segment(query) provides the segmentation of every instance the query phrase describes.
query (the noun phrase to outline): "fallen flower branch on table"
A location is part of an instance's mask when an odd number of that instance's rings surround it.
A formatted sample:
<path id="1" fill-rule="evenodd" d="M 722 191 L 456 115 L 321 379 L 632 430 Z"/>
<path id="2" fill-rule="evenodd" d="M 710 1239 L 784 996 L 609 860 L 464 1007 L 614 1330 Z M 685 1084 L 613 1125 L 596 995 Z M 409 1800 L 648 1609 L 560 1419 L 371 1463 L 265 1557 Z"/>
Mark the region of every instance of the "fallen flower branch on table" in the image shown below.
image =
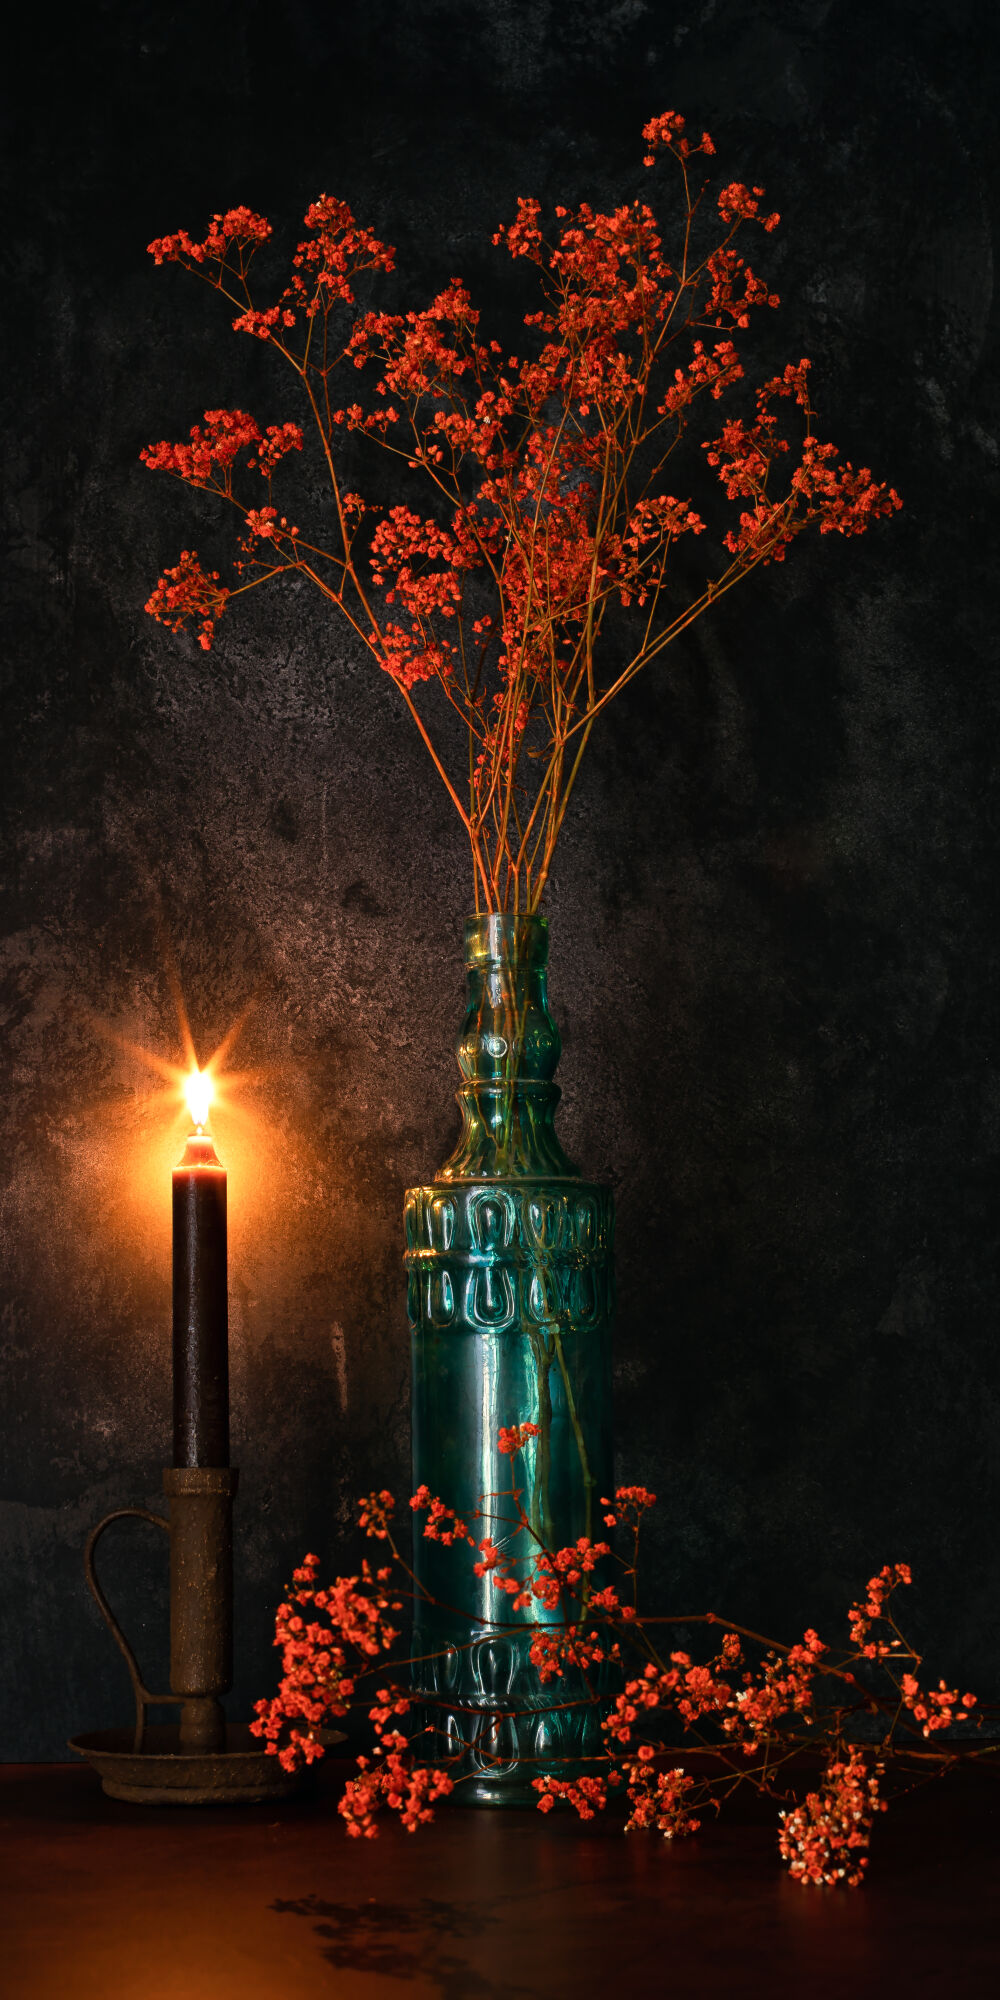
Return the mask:
<path id="1" fill-rule="evenodd" d="M 861 1884 L 876 1815 L 886 1810 L 890 1765 L 909 1781 L 947 1767 L 959 1753 L 953 1740 L 932 1756 L 920 1746 L 971 1716 L 976 1696 L 919 1680 L 922 1662 L 896 1622 L 895 1594 L 913 1580 L 907 1564 L 884 1565 L 848 1613 L 849 1649 L 840 1655 L 811 1629 L 790 1646 L 710 1614 L 646 1618 L 637 1610 L 637 1562 L 641 1525 L 656 1496 L 641 1487 L 623 1487 L 603 1501 L 605 1526 L 630 1538 L 628 1558 L 585 1536 L 568 1548 L 548 1549 L 531 1525 L 513 1464 L 538 1427 L 528 1422 L 499 1432 L 500 1448 L 513 1462 L 510 1490 L 483 1499 L 475 1530 L 422 1486 L 409 1503 L 428 1538 L 456 1548 L 456 1594 L 461 1594 L 461 1561 L 490 1577 L 499 1602 L 495 1634 L 516 1629 L 503 1621 L 503 1601 L 539 1620 L 530 1655 L 542 1688 L 551 1689 L 553 1708 L 594 1704 L 602 1713 L 603 1749 L 585 1768 L 548 1769 L 532 1780 L 542 1813 L 563 1800 L 588 1820 L 618 1795 L 627 1803 L 626 1830 L 656 1830 L 669 1839 L 695 1833 L 703 1816 L 746 1785 L 779 1805 L 779 1851 L 793 1878 L 803 1884 Z M 432 1819 L 435 1803 L 460 1789 L 470 1740 L 444 1750 L 438 1712 L 456 1703 L 410 1687 L 405 1672 L 422 1662 L 396 1652 L 405 1599 L 414 1595 L 413 1573 L 393 1538 L 394 1496 L 383 1490 L 360 1503 L 360 1525 L 368 1538 L 384 1543 L 392 1560 L 321 1586 L 318 1556 L 306 1556 L 277 1615 L 275 1642 L 282 1650 L 282 1679 L 276 1698 L 258 1702 L 254 1730 L 289 1771 L 323 1757 L 322 1728 L 358 1709 L 366 1709 L 375 1740 L 339 1802 L 349 1835 L 376 1837 L 378 1812 L 396 1811 L 409 1832 Z M 661 1650 L 662 1628 L 723 1625 L 721 1645 L 699 1663 L 685 1650 Z M 806 1791 L 802 1777 L 803 1752 L 821 1768 L 819 1782 Z M 469 1712 L 468 1723 L 483 1758 L 485 1717 Z M 679 1762 L 686 1744 L 696 1753 L 697 1772 Z"/>

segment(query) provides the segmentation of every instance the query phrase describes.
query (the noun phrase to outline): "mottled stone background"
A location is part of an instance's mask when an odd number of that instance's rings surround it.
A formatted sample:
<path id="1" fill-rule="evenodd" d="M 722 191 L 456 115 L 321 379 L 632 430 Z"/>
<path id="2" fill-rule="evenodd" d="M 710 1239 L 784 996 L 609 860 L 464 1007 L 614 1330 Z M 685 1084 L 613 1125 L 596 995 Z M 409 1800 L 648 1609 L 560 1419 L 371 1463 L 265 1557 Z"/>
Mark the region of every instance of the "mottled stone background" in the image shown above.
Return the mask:
<path id="1" fill-rule="evenodd" d="M 292 1560 L 309 1545 L 342 1556 L 352 1496 L 375 1483 L 407 1488 L 408 1364 L 399 1224 L 403 1187 L 435 1167 L 451 1141 L 467 866 L 459 830 L 387 681 L 301 596 L 280 593 L 232 613 L 210 658 L 142 615 L 150 585 L 183 546 L 229 559 L 213 509 L 137 463 L 143 442 L 182 435 L 206 406 L 240 403 L 269 420 L 297 415 L 289 386 L 193 281 L 146 258 L 148 238 L 243 199 L 293 230 L 309 198 L 335 191 L 399 249 L 399 298 L 414 304 L 459 272 L 509 334 L 508 267 L 488 239 L 517 198 L 620 200 L 644 187 L 638 128 L 668 106 L 710 127 L 728 176 L 763 182 L 784 220 L 764 257 L 784 302 L 757 342 L 763 369 L 810 353 L 824 433 L 903 491 L 906 512 L 859 544 L 819 541 L 732 596 L 610 714 L 575 802 L 550 897 L 554 1003 L 564 1032 L 562 1136 L 571 1154 L 614 1185 L 620 1213 L 616 1415 L 622 1474 L 661 1494 L 648 1589 L 664 1609 L 718 1607 L 767 1630 L 843 1629 L 842 1606 L 884 1559 L 913 1563 L 912 1622 L 941 1673 L 1000 1694 L 992 1165 L 995 1153 L 993 532 L 998 494 L 992 243 L 997 207 L 996 12 L 956 0 L 411 0 L 213 0 L 195 10 L 105 0 L 70 17 L 20 9 L 5 116 L 6 507 L 3 1257 L 2 1756 L 60 1758 L 67 1733 L 125 1717 L 127 1682 L 81 1582 L 87 1526 L 112 1505 L 156 1500 L 169 1437 L 169 1169 L 178 1144 L 172 1109 L 132 1044 L 178 1060 L 177 983 L 203 1056 L 253 1001 L 231 1061 L 251 1076 L 218 1127 L 231 1174 L 234 1457 L 239 1464 L 237 1714 L 271 1685 L 270 1614 Z M 117 1598 L 151 1676 L 163 1678 L 163 1549 L 139 1528 L 119 1539 Z"/>

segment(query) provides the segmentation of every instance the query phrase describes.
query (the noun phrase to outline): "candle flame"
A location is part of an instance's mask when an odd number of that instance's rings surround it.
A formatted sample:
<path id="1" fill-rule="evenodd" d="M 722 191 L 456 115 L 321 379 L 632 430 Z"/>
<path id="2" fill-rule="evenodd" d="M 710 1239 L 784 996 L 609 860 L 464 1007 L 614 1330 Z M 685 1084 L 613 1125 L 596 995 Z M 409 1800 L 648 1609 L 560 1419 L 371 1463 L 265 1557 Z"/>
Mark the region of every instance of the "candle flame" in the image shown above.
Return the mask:
<path id="1" fill-rule="evenodd" d="M 203 1128 L 207 1122 L 209 1109 L 213 1096 L 212 1078 L 208 1072 L 195 1069 L 185 1080 L 185 1091 L 192 1120 L 198 1130 Z"/>

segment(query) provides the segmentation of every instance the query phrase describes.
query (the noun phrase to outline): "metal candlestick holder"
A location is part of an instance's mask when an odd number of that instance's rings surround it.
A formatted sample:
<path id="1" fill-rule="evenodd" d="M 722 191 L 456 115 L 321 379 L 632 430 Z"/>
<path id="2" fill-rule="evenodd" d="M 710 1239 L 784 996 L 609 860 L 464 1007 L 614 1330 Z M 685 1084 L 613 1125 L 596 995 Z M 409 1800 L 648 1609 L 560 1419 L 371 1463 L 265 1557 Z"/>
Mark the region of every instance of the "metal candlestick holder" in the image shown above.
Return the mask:
<path id="1" fill-rule="evenodd" d="M 165 1468 L 162 1478 L 170 1515 L 132 1506 L 109 1513 L 90 1533 L 84 1555 L 85 1578 L 127 1666 L 135 1699 L 135 1727 L 94 1732 L 71 1739 L 70 1747 L 97 1768 L 106 1794 L 117 1799 L 150 1804 L 237 1804 L 275 1800 L 295 1790 L 300 1774 L 289 1774 L 244 1725 L 228 1724 L 220 1700 L 232 1683 L 232 1509 L 239 1476 L 235 1468 Z M 145 1685 L 134 1653 L 113 1613 L 97 1577 L 95 1559 L 98 1542 L 113 1522 L 137 1518 L 167 1530 L 170 1544 L 170 1693 L 153 1693 Z M 149 1725 L 150 1707 L 178 1706 L 178 1723 Z"/>

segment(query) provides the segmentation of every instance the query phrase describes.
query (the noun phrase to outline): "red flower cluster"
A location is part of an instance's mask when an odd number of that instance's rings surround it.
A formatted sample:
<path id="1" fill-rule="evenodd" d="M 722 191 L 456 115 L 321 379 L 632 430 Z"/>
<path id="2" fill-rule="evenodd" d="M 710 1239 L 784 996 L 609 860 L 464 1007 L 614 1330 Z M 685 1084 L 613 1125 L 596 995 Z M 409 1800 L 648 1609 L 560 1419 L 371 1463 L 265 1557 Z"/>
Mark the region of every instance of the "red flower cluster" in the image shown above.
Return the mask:
<path id="1" fill-rule="evenodd" d="M 958 1720 L 968 1719 L 969 1713 L 976 1704 L 977 1697 L 969 1692 L 959 1698 L 957 1689 L 949 1690 L 943 1678 L 939 1683 L 938 1689 L 922 1692 L 915 1676 L 905 1672 L 902 1677 L 901 1686 L 907 1708 L 922 1725 L 922 1734 L 926 1739 L 939 1730 L 950 1727 Z"/>
<path id="2" fill-rule="evenodd" d="M 862 1652 L 865 1657 L 873 1659 L 887 1657 L 892 1647 L 883 1641 L 865 1643 L 872 1624 L 886 1618 L 889 1600 L 894 1590 L 900 1585 L 908 1586 L 913 1582 L 910 1567 L 905 1564 L 887 1565 L 868 1583 L 865 1601 L 852 1606 L 848 1613 L 848 1624 L 852 1644 Z"/>
<path id="3" fill-rule="evenodd" d="M 185 229 L 154 240 L 147 246 L 156 263 L 175 262 L 198 266 L 215 262 L 222 264 L 235 252 L 239 257 L 251 253 L 272 234 L 270 222 L 244 206 L 240 206 L 213 217 L 205 237 L 201 242 L 194 242 Z"/>
<path id="4" fill-rule="evenodd" d="M 570 1671 L 582 1672 L 585 1676 L 595 1667 L 620 1659 L 620 1647 L 616 1641 L 610 1641 L 579 1625 L 571 1624 L 540 1628 L 529 1646 L 529 1657 L 543 1686 Z M 595 1611 L 621 1612 L 614 1592 L 592 1593 L 588 1607 L 591 1617 Z"/>
<path id="5" fill-rule="evenodd" d="M 548 1611 L 559 1611 L 578 1594 L 598 1564 L 611 1553 L 609 1545 L 581 1537 L 574 1545 L 555 1551 L 534 1548 L 526 1576 L 516 1554 L 501 1552 L 489 1536 L 478 1543 L 479 1559 L 474 1565 L 474 1574 L 479 1577 L 489 1576 L 496 1590 L 511 1597 L 514 1610 L 528 1609 L 535 1602 Z M 539 1662 L 551 1663 L 555 1656 L 540 1647 Z M 610 1592 L 611 1602 L 606 1608 L 618 1610 L 617 1596 Z M 596 1595 L 588 1590 L 588 1602 L 593 1604 Z"/>
<path id="6" fill-rule="evenodd" d="M 541 302 L 525 315 L 524 353 L 512 354 L 484 334 L 465 283 L 455 277 L 420 311 L 357 310 L 359 281 L 393 270 L 393 251 L 329 194 L 310 205 L 285 288 L 265 302 L 251 292 L 252 262 L 271 234 L 269 222 L 246 207 L 217 215 L 200 243 L 182 230 L 149 246 L 157 261 L 182 263 L 227 297 L 238 329 L 271 346 L 294 373 L 332 496 L 333 540 L 309 529 L 307 540 L 235 491 L 238 454 L 267 478 L 304 439 L 295 424 L 260 429 L 244 411 L 210 411 L 187 443 L 149 446 L 144 462 L 224 495 L 245 513 L 241 593 L 293 570 L 347 620 L 400 691 L 464 825 L 484 906 L 537 910 L 591 725 L 609 701 L 716 597 L 758 565 L 780 560 L 801 531 L 856 535 L 900 505 L 897 494 L 817 440 L 800 362 L 763 387 L 753 420 L 735 413 L 705 448 L 739 517 L 720 529 L 715 574 L 681 607 L 672 582 L 678 537 L 711 533 L 711 515 L 667 467 L 700 409 L 739 389 L 746 363 L 732 336 L 779 299 L 741 254 L 745 231 L 777 227 L 759 186 L 725 183 L 712 211 L 692 177 L 694 155 L 711 161 L 712 138 L 689 139 L 682 116 L 671 109 L 644 125 L 647 164 L 669 156 L 681 207 L 668 239 L 648 202 L 553 209 L 527 197 L 493 240 L 535 271 Z M 341 492 L 336 449 L 345 430 L 385 449 L 423 485 L 428 504 L 380 507 Z M 434 681 L 468 737 L 453 769 L 449 737 L 438 744 L 422 709 L 422 684 Z M 624 613 L 643 615 L 604 665 L 606 620 Z M 784 397 L 800 406 L 799 442 L 779 431 L 774 406 Z M 358 393 L 339 397 L 333 377 L 346 366 Z M 264 542 L 273 561 L 252 554 Z"/>
<path id="7" fill-rule="evenodd" d="M 608 1781 L 598 1778 L 585 1776 L 575 1780 L 561 1780 L 549 1775 L 532 1780 L 533 1788 L 539 1793 L 538 1810 L 543 1813 L 551 1811 L 557 1800 L 561 1799 L 573 1806 L 582 1820 L 590 1820 L 607 1805 Z"/>
<path id="8" fill-rule="evenodd" d="M 431 1496 L 429 1489 L 426 1485 L 421 1485 L 409 1501 L 412 1511 L 428 1511 L 429 1517 L 423 1528 L 424 1537 L 447 1545 L 463 1540 L 471 1543 L 473 1539 L 467 1527 L 456 1515 L 453 1509 L 449 1508 L 439 1499 Z"/>
<path id="9" fill-rule="evenodd" d="M 384 628 L 379 649 L 380 663 L 404 689 L 428 678 L 450 679 L 460 652 L 455 644 L 434 636 L 433 619 L 454 620 L 461 604 L 463 559 L 459 539 L 432 519 L 422 519 L 403 506 L 393 507 L 372 533 L 370 564 L 374 583 L 385 590 L 386 604 L 400 605 L 411 618 L 408 629 L 393 622 Z"/>
<path id="10" fill-rule="evenodd" d="M 760 202 L 765 192 L 762 187 L 747 188 L 744 184 L 733 182 L 720 192 L 717 203 L 719 214 L 723 221 L 729 223 L 739 219 L 748 220 L 759 219 L 766 232 L 772 233 L 780 221 L 779 213 L 774 212 L 765 217 L 760 217 Z"/>
<path id="11" fill-rule="evenodd" d="M 282 1650 L 282 1683 L 277 1698 L 256 1702 L 252 1733 L 265 1739 L 267 1749 L 290 1771 L 323 1756 L 323 1747 L 314 1733 L 325 1717 L 346 1715 L 355 1690 L 359 1669 L 395 1644 L 399 1629 L 389 1623 L 386 1614 L 402 1610 L 401 1602 L 390 1598 L 385 1588 L 392 1571 L 384 1567 L 373 1573 L 366 1560 L 359 1575 L 338 1579 L 326 1589 L 316 1589 L 318 1558 L 309 1554 L 293 1575 L 294 1588 L 277 1612 L 275 1642 Z"/>
<path id="12" fill-rule="evenodd" d="M 389 1539 L 390 1533 L 389 1523 L 395 1508 L 394 1496 L 385 1488 L 377 1493 L 372 1491 L 359 1504 L 359 1525 L 369 1538 L 384 1540 Z"/>
<path id="13" fill-rule="evenodd" d="M 686 366 L 675 368 L 673 382 L 656 410 L 658 415 L 677 415 L 692 403 L 698 393 L 708 387 L 714 400 L 719 400 L 725 388 L 742 377 L 744 372 L 732 341 L 717 342 L 710 355 L 701 340 L 694 340 L 691 357 Z"/>
<path id="14" fill-rule="evenodd" d="M 310 235 L 298 244 L 293 261 L 294 274 L 283 298 L 300 307 L 308 320 L 328 311 L 333 302 L 354 304 L 356 279 L 364 272 L 380 269 L 390 273 L 394 268 L 394 251 L 366 228 L 357 223 L 347 203 L 323 193 L 307 210 L 303 221 Z"/>
<path id="15" fill-rule="evenodd" d="M 376 1737 L 383 1737 L 390 1726 L 393 1716 L 405 1715 L 410 1711 L 412 1704 L 409 1696 L 397 1686 L 387 1685 L 377 1690 L 374 1699 L 374 1704 L 369 1711 L 369 1719 L 372 1724 Z"/>
<path id="16" fill-rule="evenodd" d="M 145 606 L 147 612 L 174 632 L 180 632 L 189 621 L 197 626 L 200 646 L 207 651 L 211 646 L 215 624 L 224 611 L 231 592 L 220 584 L 218 571 L 205 572 L 195 552 L 184 550 L 181 554 L 178 564 L 164 572 Z"/>
<path id="17" fill-rule="evenodd" d="M 245 517 L 246 536 L 241 543 L 241 550 L 254 561 L 258 560 L 254 544 L 260 540 L 267 540 L 276 545 L 284 545 L 287 538 L 292 541 L 300 535 L 298 528 L 290 525 L 286 517 L 278 515 L 277 509 L 272 506 L 266 506 L 260 509 L 247 509 Z M 238 561 L 235 566 L 239 573 L 245 566 Z"/>
<path id="18" fill-rule="evenodd" d="M 450 655 L 442 645 L 424 640 L 419 633 L 408 632 L 397 624 L 388 624 L 383 629 L 376 656 L 379 663 L 402 690 L 409 692 L 419 682 L 432 679 L 445 680 L 450 676 L 452 664 Z"/>
<path id="19" fill-rule="evenodd" d="M 849 462 L 838 471 L 831 462 L 837 457 L 833 444 L 820 444 L 809 430 L 803 442 L 801 461 L 791 475 L 788 493 L 780 499 L 769 500 L 766 487 L 776 460 L 790 449 L 788 440 L 779 434 L 773 403 L 790 398 L 804 411 L 807 423 L 813 416 L 806 379 L 811 364 L 804 358 L 767 382 L 758 393 L 756 421 L 748 426 L 740 417 L 728 421 L 719 437 L 705 445 L 709 465 L 716 467 L 729 499 L 752 498 L 754 511 L 741 513 L 739 530 L 726 533 L 726 545 L 743 566 L 784 559 L 787 547 L 804 526 L 817 521 L 821 533 L 860 534 L 876 519 L 902 507 L 896 490 L 874 481 L 867 467 L 856 473 Z"/>
<path id="20" fill-rule="evenodd" d="M 696 146 L 684 136 L 685 120 L 682 115 L 673 111 L 669 111 L 652 119 L 643 127 L 642 136 L 650 150 L 644 160 L 644 165 L 650 167 L 654 166 L 656 153 L 662 149 L 671 151 L 684 161 L 698 151 L 707 156 L 715 153 L 715 147 L 707 132 L 703 132 L 700 143 Z"/>
<path id="21" fill-rule="evenodd" d="M 235 317 L 232 323 L 234 330 L 247 332 L 260 339 L 266 341 L 273 336 L 276 328 L 288 329 L 295 325 L 296 315 L 290 308 L 275 305 L 269 308 L 261 310 L 250 308 Z"/>
<path id="22" fill-rule="evenodd" d="M 620 542 L 610 543 L 607 552 L 608 565 L 616 564 L 616 586 L 621 605 L 626 608 L 634 602 L 643 607 L 652 596 L 654 600 L 666 581 L 667 563 L 672 543 L 678 535 L 689 532 L 697 535 L 705 531 L 705 523 L 687 504 L 668 494 L 657 498 L 640 501 L 635 508 Z"/>
<path id="23" fill-rule="evenodd" d="M 361 273 L 378 268 L 388 272 L 394 269 L 394 251 L 357 223 L 347 203 L 322 194 L 308 209 L 303 220 L 310 235 L 296 246 L 291 280 L 279 303 L 261 311 L 248 300 L 232 325 L 265 340 L 276 338 L 276 329 L 292 329 L 301 310 L 308 320 L 335 301 L 354 303 L 354 282 Z M 196 242 L 185 229 L 154 240 L 147 246 L 156 263 L 175 262 L 196 270 L 231 298 L 230 283 L 245 286 L 254 252 L 272 236 L 271 223 L 243 205 L 214 216 L 204 239 Z"/>
<path id="24" fill-rule="evenodd" d="M 830 1762 L 819 1790 L 808 1793 L 802 1805 L 780 1814 L 779 1849 L 793 1879 L 801 1884 L 861 1886 L 867 1866 L 870 1835 L 875 1814 L 888 1808 L 878 1795 L 882 1766 L 870 1767 L 861 1748 L 855 1748 Z"/>
<path id="25" fill-rule="evenodd" d="M 507 1428 L 501 1427 L 498 1433 L 498 1450 L 502 1455 L 513 1456 L 523 1450 L 526 1443 L 540 1434 L 539 1426 L 531 1421 Z"/>
<path id="26" fill-rule="evenodd" d="M 584 1581 L 602 1560 L 612 1553 L 607 1542 L 593 1542 L 587 1537 L 580 1537 L 575 1544 L 553 1552 L 540 1552 L 535 1556 L 530 1585 L 532 1597 L 547 1610 L 554 1611 L 560 1608 L 566 1596 L 575 1597 Z M 501 1579 L 494 1577 L 494 1581 L 506 1588 Z"/>
<path id="27" fill-rule="evenodd" d="M 700 1829 L 701 1821 L 691 1813 L 692 1796 L 697 1792 L 696 1781 L 679 1766 L 667 1772 L 654 1773 L 650 1759 L 640 1752 L 640 1760 L 626 1766 L 627 1794 L 631 1809 L 625 1830 L 656 1830 L 668 1840 L 692 1835 Z"/>
<path id="28" fill-rule="evenodd" d="M 616 1559 L 633 1580 L 636 1564 L 583 1537 L 560 1551 L 539 1546 L 512 1474 L 509 1498 L 516 1527 L 500 1548 L 488 1535 L 475 1542 L 466 1524 L 423 1485 L 411 1499 L 413 1513 L 426 1514 L 424 1533 L 446 1545 L 470 1544 L 476 1575 L 490 1575 L 519 1610 L 546 1614 L 529 1637 L 530 1658 L 543 1686 L 560 1679 L 559 1709 L 594 1703 L 601 1710 L 604 1747 L 587 1776 L 545 1768 L 532 1781 L 543 1813 L 563 1801 L 588 1821 L 619 1794 L 627 1803 L 626 1830 L 652 1830 L 671 1840 L 697 1831 L 704 1811 L 742 1782 L 787 1802 L 791 1752 L 819 1746 L 826 1756 L 823 1783 L 781 1814 L 779 1849 L 794 1879 L 803 1883 L 859 1885 L 865 1874 L 873 1816 L 882 1809 L 887 1760 L 903 1718 L 911 1715 L 926 1737 L 966 1718 L 975 1700 L 945 1686 L 924 1694 L 914 1674 L 896 1669 L 915 1658 L 898 1634 L 891 1645 L 872 1644 L 868 1635 L 877 1620 L 895 1627 L 890 1594 L 911 1577 L 906 1564 L 884 1566 L 849 1613 L 854 1652 L 838 1663 L 812 1627 L 799 1643 L 784 1647 L 736 1628 L 724 1633 L 715 1656 L 703 1664 L 681 1649 L 659 1655 L 656 1621 L 645 1621 L 611 1586 L 592 1587 L 595 1564 Z M 374 1838 L 380 1811 L 395 1811 L 411 1832 L 465 1779 L 466 1742 L 421 1762 L 418 1743 L 434 1735 L 441 1696 L 393 1677 L 364 1692 L 364 1678 L 384 1674 L 399 1631 L 390 1620 L 403 1606 L 389 1596 L 391 1565 L 317 1587 L 318 1557 L 309 1554 L 298 1568 L 275 1625 L 284 1674 L 276 1699 L 258 1703 L 255 1731 L 291 1770 L 322 1755 L 321 1724 L 363 1702 L 375 1740 L 374 1757 L 361 1756 L 339 1806 L 349 1835 Z M 851 1669 L 861 1659 L 884 1666 L 895 1698 L 883 1705 L 890 1719 L 882 1741 L 867 1750 L 844 1741 L 850 1713 L 877 1714 L 878 1702 L 858 1688 Z M 637 1546 L 640 1524 L 655 1498 L 645 1487 L 627 1486 L 601 1501 L 613 1525 L 628 1524 Z M 409 1578 L 391 1536 L 392 1497 L 385 1489 L 362 1500 L 359 1517 L 367 1535 L 384 1541 Z M 697 1781 L 674 1760 L 678 1722 L 710 1763 Z M 512 1459 L 540 1428 L 524 1423 L 503 1428 L 497 1442 Z M 610 1696 L 602 1671 L 639 1651 L 641 1663 Z M 824 1676 L 836 1682 L 836 1701 L 828 1722 L 818 1704 L 817 1685 Z M 521 1531 L 530 1547 L 529 1575 L 518 1575 L 510 1547 Z M 408 1739 L 397 1725 L 415 1710 L 429 1710 Z"/>
<path id="29" fill-rule="evenodd" d="M 410 1833 L 431 1820 L 435 1803 L 453 1792 L 453 1780 L 441 1769 L 414 1764 L 408 1756 L 405 1739 L 397 1732 L 383 1736 L 384 1761 L 374 1765 L 364 1755 L 356 1759 L 361 1776 L 348 1782 L 338 1805 L 348 1834 L 353 1837 L 376 1838 L 378 1833 L 375 1816 L 383 1806 L 398 1812 L 403 1826 Z"/>
<path id="30" fill-rule="evenodd" d="M 612 1711 L 603 1724 L 605 1733 L 610 1741 L 624 1747 L 631 1746 L 633 1739 L 633 1728 L 643 1715 L 654 1713 L 677 1688 L 679 1676 L 675 1671 L 666 1670 L 648 1662 L 640 1676 L 626 1682 L 623 1692 L 617 1696 Z"/>
<path id="31" fill-rule="evenodd" d="M 270 425 L 263 433 L 253 418 L 243 411 L 211 410 L 205 412 L 205 427 L 193 425 L 189 444 L 164 442 L 144 448 L 139 457 L 151 469 L 169 471 L 196 488 L 213 488 L 232 498 L 232 469 L 241 449 L 256 447 L 256 455 L 246 460 L 249 469 L 258 469 L 263 477 L 270 479 L 279 461 L 290 451 L 303 449 L 303 433 L 297 424 Z"/>
<path id="32" fill-rule="evenodd" d="M 757 1676 L 744 1672 L 742 1689 L 733 1697 L 731 1714 L 721 1724 L 726 1733 L 741 1740 L 745 1756 L 753 1756 L 760 1745 L 776 1739 L 780 1722 L 789 1712 L 808 1717 L 813 1709 L 815 1676 L 827 1647 L 810 1628 L 800 1644 L 790 1647 L 784 1655 L 767 1654 Z"/>
<path id="33" fill-rule="evenodd" d="M 642 1676 L 627 1683 L 603 1726 L 609 1741 L 624 1747 L 632 1744 L 635 1727 L 661 1709 L 673 1708 L 691 1728 L 710 1717 L 718 1717 L 723 1735 L 740 1745 L 746 1757 L 754 1756 L 762 1745 L 777 1739 L 779 1723 L 790 1713 L 809 1718 L 813 1709 L 815 1677 L 827 1648 L 811 1628 L 800 1643 L 780 1652 L 768 1651 L 756 1673 L 746 1664 L 739 1636 L 726 1633 L 716 1660 L 697 1665 L 685 1651 L 671 1651 L 669 1668 L 647 1665 Z M 645 1743 L 640 1747 L 639 1756 L 653 1754 Z M 736 1674 L 742 1667 L 741 1686 L 736 1684 Z"/>
<path id="34" fill-rule="evenodd" d="M 642 1486 L 625 1486 L 616 1489 L 614 1500 L 616 1512 L 604 1514 L 605 1524 L 609 1527 L 615 1527 L 621 1522 L 637 1530 L 643 1514 L 656 1504 L 656 1495 Z M 610 1508 L 613 1502 L 605 1496 L 600 1502 L 601 1507 Z"/>

